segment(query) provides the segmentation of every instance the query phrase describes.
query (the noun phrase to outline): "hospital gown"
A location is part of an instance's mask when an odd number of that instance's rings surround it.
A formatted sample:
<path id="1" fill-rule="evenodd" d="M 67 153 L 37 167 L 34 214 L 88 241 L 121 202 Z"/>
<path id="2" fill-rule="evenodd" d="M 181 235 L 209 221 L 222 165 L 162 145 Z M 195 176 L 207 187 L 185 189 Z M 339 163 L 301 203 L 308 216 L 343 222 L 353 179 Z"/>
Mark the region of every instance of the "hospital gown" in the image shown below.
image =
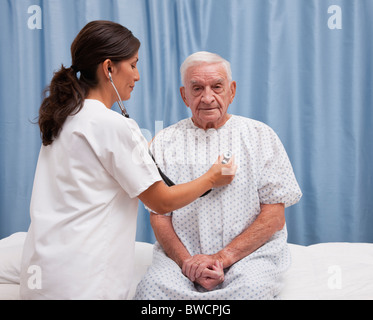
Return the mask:
<path id="1" fill-rule="evenodd" d="M 284 203 L 288 207 L 298 202 L 302 194 L 294 175 L 292 167 L 284 148 L 278 137 L 271 128 L 261 122 L 238 116 L 232 116 L 222 128 L 204 130 L 196 127 L 191 119 L 185 119 L 174 125 L 161 131 L 155 138 L 151 147 L 158 164 L 173 181 L 178 184 L 190 181 L 205 173 L 218 156 L 228 150 L 232 151 L 238 165 L 236 177 L 230 185 L 213 190 L 210 194 L 177 211 L 173 212 L 172 219 L 173 226 L 179 238 L 191 255 L 202 254 L 214 254 L 222 249 L 254 222 L 260 211 L 260 204 Z M 224 270 L 225 274 L 225 281 L 210 292 L 193 283 L 183 275 L 179 266 L 167 256 L 159 244 L 155 244 L 152 265 L 138 287 L 134 299 L 276 299 L 281 289 L 281 275 L 290 266 L 291 258 L 287 243 L 286 225 L 282 230 L 274 234 L 269 241 L 253 253 Z"/>

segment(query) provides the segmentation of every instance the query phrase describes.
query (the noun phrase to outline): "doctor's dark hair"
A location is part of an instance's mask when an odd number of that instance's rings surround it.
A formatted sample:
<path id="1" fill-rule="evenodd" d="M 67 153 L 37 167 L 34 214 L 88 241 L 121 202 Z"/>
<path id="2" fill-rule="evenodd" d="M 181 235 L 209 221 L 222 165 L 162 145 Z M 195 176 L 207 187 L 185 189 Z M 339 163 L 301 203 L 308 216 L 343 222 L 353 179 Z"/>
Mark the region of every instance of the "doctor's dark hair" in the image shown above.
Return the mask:
<path id="1" fill-rule="evenodd" d="M 39 111 L 39 119 L 38 121 L 41 133 L 42 143 L 46 146 L 50 145 L 59 134 L 67 117 L 78 113 L 81 109 L 90 89 L 98 86 L 97 71 L 99 64 L 109 59 L 114 63 L 130 59 L 138 52 L 140 45 L 140 41 L 134 36 L 130 30 L 119 24 L 108 21 L 92 21 L 83 28 L 76 37 L 71 46 L 72 67 L 66 68 L 62 65 L 60 70 L 55 72 L 50 84 L 44 91 L 44 98 Z"/>

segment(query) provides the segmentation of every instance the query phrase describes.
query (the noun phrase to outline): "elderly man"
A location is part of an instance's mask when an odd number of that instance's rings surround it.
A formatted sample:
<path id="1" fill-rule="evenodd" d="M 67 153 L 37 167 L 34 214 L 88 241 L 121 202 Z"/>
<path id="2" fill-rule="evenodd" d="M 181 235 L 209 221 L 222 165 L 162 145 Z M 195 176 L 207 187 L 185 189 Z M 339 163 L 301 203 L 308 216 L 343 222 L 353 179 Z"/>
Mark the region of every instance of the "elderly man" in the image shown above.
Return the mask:
<path id="1" fill-rule="evenodd" d="M 236 94 L 236 82 L 232 80 L 230 64 L 218 55 L 206 52 L 198 52 L 187 58 L 181 68 L 183 86 L 180 90 L 183 101 L 191 110 L 193 118 L 185 119 L 161 131 L 152 142 L 151 148 L 159 165 L 175 183 L 182 183 L 197 178 L 205 171 L 217 155 L 229 150 L 234 154 L 238 168 L 235 179 L 231 185 L 215 190 L 191 204 L 164 217 L 151 212 L 151 222 L 157 241 L 154 248 L 153 263 L 148 272 L 137 288 L 135 299 L 277 299 L 281 289 L 281 274 L 290 266 L 290 258 L 285 221 L 285 208 L 298 202 L 302 195 L 283 145 L 272 129 L 260 122 L 226 113 Z"/>

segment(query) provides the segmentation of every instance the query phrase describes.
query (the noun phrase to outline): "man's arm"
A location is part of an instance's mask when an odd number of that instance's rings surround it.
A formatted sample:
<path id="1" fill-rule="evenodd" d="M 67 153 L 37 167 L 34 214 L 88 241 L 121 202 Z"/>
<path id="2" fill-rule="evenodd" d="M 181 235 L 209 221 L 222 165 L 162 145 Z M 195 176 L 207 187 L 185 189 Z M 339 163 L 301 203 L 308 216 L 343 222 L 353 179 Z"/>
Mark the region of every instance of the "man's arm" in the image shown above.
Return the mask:
<path id="1" fill-rule="evenodd" d="M 167 216 L 151 214 L 150 219 L 157 240 L 163 248 L 167 255 L 179 265 L 185 275 L 192 281 L 196 281 L 205 286 L 201 281 L 204 279 L 210 279 L 209 288 L 205 287 L 210 290 L 215 286 L 225 280 L 221 270 L 230 266 L 255 251 L 269 240 L 275 232 L 279 231 L 284 227 L 285 221 L 285 211 L 284 204 L 262 204 L 260 213 L 255 221 L 229 244 L 217 253 L 212 255 L 199 255 L 191 256 L 176 234 L 172 225 L 172 218 Z M 215 264 L 218 259 L 221 263 L 219 270 L 211 270 L 211 266 Z"/>
<path id="2" fill-rule="evenodd" d="M 157 240 L 164 250 L 168 257 L 177 263 L 181 268 L 183 264 L 184 260 L 189 259 L 191 256 L 185 247 L 182 243 L 174 230 L 172 223 L 172 217 L 170 216 L 159 215 L 152 213 L 150 215 L 150 220 L 155 236 Z"/>
<path id="3" fill-rule="evenodd" d="M 256 220 L 244 231 L 222 250 L 217 253 L 225 268 L 229 267 L 238 261 L 254 252 L 263 245 L 277 232 L 283 229 L 285 222 L 285 205 L 281 203 L 279 204 L 261 204 L 261 211 Z"/>
<path id="4" fill-rule="evenodd" d="M 182 268 L 186 261 L 192 257 L 177 235 L 172 224 L 172 217 L 151 213 L 150 220 L 153 230 L 157 240 L 169 258 L 179 265 L 180 269 L 184 271 Z M 220 261 L 215 260 L 208 263 L 206 263 L 209 256 L 204 256 L 204 260 L 206 267 L 202 275 L 197 279 L 193 277 L 189 278 L 192 282 L 196 281 L 209 290 L 213 289 L 218 284 L 224 281 L 224 277 L 223 266 Z M 204 255 L 197 255 L 200 257 Z"/>
<path id="5" fill-rule="evenodd" d="M 234 239 L 224 248 L 215 254 L 209 256 L 197 255 L 187 259 L 183 266 L 183 271 L 186 276 L 191 279 L 198 279 L 208 265 L 211 265 L 211 261 L 220 260 L 225 268 L 229 267 L 238 261 L 251 254 L 264 244 L 273 236 L 275 232 L 282 230 L 285 224 L 285 205 L 281 203 L 279 204 L 261 204 L 261 211 L 257 218 L 250 226 Z"/>

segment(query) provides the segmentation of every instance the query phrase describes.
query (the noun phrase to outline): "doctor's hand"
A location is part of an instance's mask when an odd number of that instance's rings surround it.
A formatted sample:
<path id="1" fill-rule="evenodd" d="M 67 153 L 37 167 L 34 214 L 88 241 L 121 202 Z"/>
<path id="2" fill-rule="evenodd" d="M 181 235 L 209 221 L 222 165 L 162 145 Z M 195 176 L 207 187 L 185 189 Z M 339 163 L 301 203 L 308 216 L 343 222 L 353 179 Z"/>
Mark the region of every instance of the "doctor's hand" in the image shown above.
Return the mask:
<path id="1" fill-rule="evenodd" d="M 231 183 L 233 180 L 235 176 L 237 169 L 237 164 L 236 166 L 234 159 L 235 161 L 234 155 L 227 164 L 223 164 L 220 162 L 222 162 L 224 158 L 223 156 L 219 156 L 217 160 L 213 165 L 208 171 L 207 174 L 211 175 L 211 180 L 214 188 L 220 187 Z"/>

